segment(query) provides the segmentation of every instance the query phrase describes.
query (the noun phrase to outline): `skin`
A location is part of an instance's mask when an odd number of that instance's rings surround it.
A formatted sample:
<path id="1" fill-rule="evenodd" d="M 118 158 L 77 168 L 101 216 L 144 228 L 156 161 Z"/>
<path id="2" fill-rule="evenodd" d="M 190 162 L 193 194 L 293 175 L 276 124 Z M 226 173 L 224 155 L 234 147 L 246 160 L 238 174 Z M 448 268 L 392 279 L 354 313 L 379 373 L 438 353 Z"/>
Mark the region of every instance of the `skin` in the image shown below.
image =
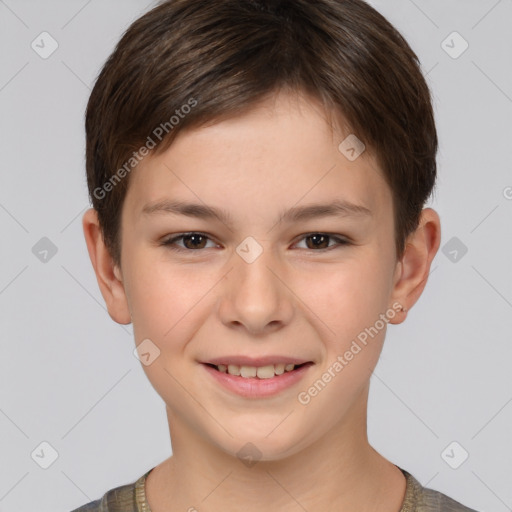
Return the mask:
<path id="1" fill-rule="evenodd" d="M 148 338 L 160 349 L 160 355 L 143 370 L 166 405 L 173 455 L 150 472 L 145 489 L 152 512 L 195 509 L 207 511 L 341 511 L 400 511 L 407 484 L 402 473 L 369 445 L 366 432 L 369 383 L 384 342 L 386 326 L 306 406 L 298 402 L 297 394 L 308 389 L 350 346 L 352 341 L 397 302 L 409 310 L 421 295 L 440 242 L 440 220 L 435 210 L 424 208 L 418 229 L 408 237 L 406 252 L 399 262 L 396 257 L 391 192 L 369 150 L 351 163 L 337 148 L 346 135 L 337 124 L 332 130 L 320 105 L 311 98 L 281 92 L 237 117 L 180 133 L 169 149 L 158 156 L 147 156 L 133 172 L 122 211 L 120 267 L 115 265 L 103 243 L 95 210 L 89 209 L 83 217 L 83 227 L 90 257 L 110 316 L 121 325 L 133 322 L 136 345 Z M 269 399 L 242 398 L 220 388 L 199 362 L 229 354 L 256 356 L 287 355 L 314 362 L 300 382 Z M 314 218 L 291 223 L 278 222 L 279 213 L 291 207 L 327 203 L 340 198 L 368 208 L 372 214 Z M 213 219 L 201 219 L 166 213 L 142 214 L 145 204 L 169 198 L 227 209 L 233 221 L 232 226 Z M 264 252 L 249 264 L 235 250 L 247 236 L 254 237 Z M 249 441 L 262 453 L 260 461 L 248 468 L 236 454 Z M 208 234 L 207 239 L 176 240 L 177 252 L 160 242 L 190 230 Z M 349 245 L 340 245 L 331 237 L 317 249 L 308 234 L 325 233 L 349 239 Z M 389 323 L 403 323 L 407 313 L 397 311 Z"/>

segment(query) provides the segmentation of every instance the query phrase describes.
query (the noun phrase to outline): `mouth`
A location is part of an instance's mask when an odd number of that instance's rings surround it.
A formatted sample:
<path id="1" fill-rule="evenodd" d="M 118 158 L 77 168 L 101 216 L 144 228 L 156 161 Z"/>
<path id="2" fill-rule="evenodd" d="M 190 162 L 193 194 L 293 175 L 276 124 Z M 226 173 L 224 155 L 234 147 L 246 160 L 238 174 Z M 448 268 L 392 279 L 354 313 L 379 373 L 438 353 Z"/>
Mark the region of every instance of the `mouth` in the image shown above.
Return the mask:
<path id="1" fill-rule="evenodd" d="M 208 366 L 221 373 L 227 374 L 240 377 L 247 379 L 253 378 L 262 379 L 269 379 L 277 377 L 287 373 L 295 371 L 305 366 L 314 364 L 310 361 L 301 364 L 285 363 L 268 364 L 263 366 L 254 366 L 230 364 L 222 364 L 204 363 Z"/>
<path id="2" fill-rule="evenodd" d="M 259 399 L 270 398 L 278 395 L 297 386 L 306 376 L 310 367 L 316 364 L 311 361 L 288 360 L 271 363 L 267 360 L 249 361 L 237 358 L 236 365 L 234 361 L 218 360 L 214 362 L 202 363 L 201 365 L 213 381 L 223 389 L 233 394 L 249 399 Z M 246 364 L 251 361 L 254 365 Z"/>

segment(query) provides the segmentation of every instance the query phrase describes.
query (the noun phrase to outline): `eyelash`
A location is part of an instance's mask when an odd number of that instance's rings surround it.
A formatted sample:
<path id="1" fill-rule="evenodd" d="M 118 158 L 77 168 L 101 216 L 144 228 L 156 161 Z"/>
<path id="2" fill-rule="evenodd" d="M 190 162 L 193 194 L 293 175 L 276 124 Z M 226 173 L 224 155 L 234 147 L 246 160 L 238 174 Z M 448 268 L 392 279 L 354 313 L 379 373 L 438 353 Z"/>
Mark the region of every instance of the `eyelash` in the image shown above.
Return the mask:
<path id="1" fill-rule="evenodd" d="M 207 234 L 200 232 L 186 232 L 163 241 L 159 244 L 173 251 L 180 252 L 199 252 L 207 248 L 197 249 L 191 249 L 179 247 L 174 245 L 176 241 L 192 235 L 198 235 L 212 241 L 212 240 Z M 351 245 L 348 240 L 329 233 L 319 232 L 309 232 L 311 233 L 304 234 L 299 241 L 301 241 L 309 237 L 316 235 L 321 235 L 326 236 L 337 242 L 337 245 L 321 249 L 305 249 L 315 252 L 325 252 L 344 246 Z"/>

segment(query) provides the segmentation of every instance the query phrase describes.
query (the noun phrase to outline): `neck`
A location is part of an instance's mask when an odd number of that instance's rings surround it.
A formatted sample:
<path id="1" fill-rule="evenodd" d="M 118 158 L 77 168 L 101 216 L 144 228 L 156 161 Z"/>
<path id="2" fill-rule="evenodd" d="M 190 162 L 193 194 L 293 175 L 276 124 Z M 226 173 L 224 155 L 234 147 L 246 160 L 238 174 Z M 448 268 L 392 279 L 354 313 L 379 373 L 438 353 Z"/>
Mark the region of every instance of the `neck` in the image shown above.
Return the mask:
<path id="1" fill-rule="evenodd" d="M 291 512 L 303 509 L 311 512 L 332 510 L 341 511 L 399 511 L 404 498 L 406 485 L 405 477 L 397 467 L 384 458 L 369 445 L 366 432 L 366 400 L 358 404 L 348 420 L 336 426 L 323 437 L 294 454 L 279 460 L 260 460 L 251 466 L 213 445 L 177 417 L 168 412 L 173 450 L 173 455 L 153 470 L 148 477 L 146 484 L 147 498 L 152 512 L 168 510 L 232 511 L 242 509 L 247 512 L 274 511 Z"/>

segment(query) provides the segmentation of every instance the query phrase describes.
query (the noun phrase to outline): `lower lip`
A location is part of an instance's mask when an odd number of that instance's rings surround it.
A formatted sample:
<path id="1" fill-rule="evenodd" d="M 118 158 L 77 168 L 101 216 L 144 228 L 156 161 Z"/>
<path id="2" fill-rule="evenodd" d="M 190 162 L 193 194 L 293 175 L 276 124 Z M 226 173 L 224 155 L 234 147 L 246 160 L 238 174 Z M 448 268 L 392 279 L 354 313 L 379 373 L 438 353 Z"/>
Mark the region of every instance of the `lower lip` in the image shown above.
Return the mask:
<path id="1" fill-rule="evenodd" d="M 261 379 L 256 377 L 250 378 L 246 378 L 239 376 L 235 376 L 227 373 L 223 373 L 206 364 L 201 364 L 213 378 L 228 390 L 247 398 L 258 398 L 271 397 L 292 386 L 301 380 L 312 364 L 308 363 L 296 369 L 268 379 Z"/>

